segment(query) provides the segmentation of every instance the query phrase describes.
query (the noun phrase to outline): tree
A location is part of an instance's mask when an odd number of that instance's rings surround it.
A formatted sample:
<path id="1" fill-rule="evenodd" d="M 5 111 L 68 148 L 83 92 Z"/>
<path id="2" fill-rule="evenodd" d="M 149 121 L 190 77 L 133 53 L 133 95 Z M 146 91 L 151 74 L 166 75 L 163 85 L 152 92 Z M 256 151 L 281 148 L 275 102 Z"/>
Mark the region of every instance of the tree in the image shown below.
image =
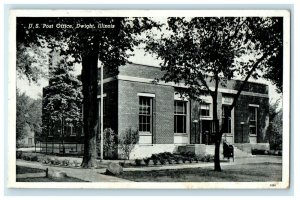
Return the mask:
<path id="1" fill-rule="evenodd" d="M 136 144 L 138 143 L 139 139 L 139 131 L 136 129 L 129 127 L 131 128 L 129 128 L 125 130 L 125 134 L 121 135 L 119 139 L 118 137 L 118 143 L 121 150 L 124 155 L 125 159 L 129 160 L 130 159 L 130 155 Z"/>
<path id="2" fill-rule="evenodd" d="M 16 135 L 17 147 L 20 146 L 20 142 L 27 136 L 27 132 L 24 130 L 26 126 L 28 123 L 29 102 L 30 98 L 26 95 L 24 93 L 20 93 L 19 89 L 18 91 L 17 89 L 16 96 Z"/>
<path id="3" fill-rule="evenodd" d="M 46 77 L 46 72 L 47 70 L 45 66 L 47 66 L 47 55 L 46 51 L 34 44 L 30 44 L 27 46 L 24 45 L 24 43 L 18 43 L 17 50 L 17 72 L 18 78 L 22 78 L 25 76 L 28 80 L 31 84 L 31 82 L 38 83 L 38 80 L 44 77 Z"/>
<path id="4" fill-rule="evenodd" d="M 31 111 L 28 113 L 29 117 L 30 120 L 29 125 L 31 129 L 34 133 L 34 142 L 35 144 L 40 141 L 41 141 L 42 133 L 42 100 L 43 99 L 40 98 L 32 100 L 32 102 L 29 107 L 29 111 Z"/>
<path id="5" fill-rule="evenodd" d="M 280 101 L 276 101 L 274 104 L 270 104 L 269 115 L 269 125 L 267 131 L 268 137 L 269 139 L 270 149 L 277 150 L 282 150 L 282 134 L 283 128 L 282 113 L 282 108 L 278 108 L 280 107 L 279 105 Z"/>
<path id="6" fill-rule="evenodd" d="M 48 133 L 55 134 L 53 131 L 58 129 L 62 138 L 63 154 L 64 152 L 64 134 L 65 136 L 64 128 L 67 125 L 72 125 L 78 127 L 82 127 L 82 118 L 81 109 L 82 101 L 81 84 L 80 80 L 72 74 L 75 66 L 69 66 L 67 61 L 68 59 L 64 56 L 59 56 L 59 52 L 53 50 L 50 57 L 49 78 L 49 86 L 44 88 L 43 107 L 43 137 L 48 137 Z"/>
<path id="7" fill-rule="evenodd" d="M 269 67 L 267 69 L 266 67 L 266 72 L 264 73 L 263 78 L 264 78 L 271 81 L 272 83 L 276 85 L 278 94 L 283 92 L 283 45 L 280 45 L 278 48 L 278 52 L 277 56 L 274 56 L 270 58 L 267 62 Z M 280 36 L 282 41 L 283 37 L 282 31 L 283 29 L 283 18 L 277 18 L 278 21 L 274 27 L 273 26 L 274 32 L 282 33 L 278 36 L 279 38 Z"/>
<path id="8" fill-rule="evenodd" d="M 17 147 L 20 146 L 21 141 L 26 137 L 28 133 L 28 129 L 34 132 L 35 134 L 35 138 L 39 139 L 41 137 L 39 137 L 41 133 L 41 126 L 42 122 L 41 117 L 41 99 L 32 99 L 24 93 L 21 93 L 17 88 L 16 97 L 16 111 L 17 109 L 16 116 L 16 133 Z"/>
<path id="9" fill-rule="evenodd" d="M 220 85 L 226 86 L 227 81 L 235 77 L 242 79 L 242 83 L 239 87 L 236 95 L 234 95 L 233 102 L 229 109 L 225 109 L 225 121 L 236 104 L 241 93 L 244 87 L 250 78 L 258 79 L 266 68 L 270 70 L 271 60 L 280 56 L 280 49 L 282 45 L 282 29 L 278 29 L 281 25 L 282 21 L 277 18 L 241 17 L 201 17 L 197 18 L 168 18 L 166 33 L 159 38 L 151 36 L 149 40 L 145 40 L 147 51 L 154 54 L 163 61 L 161 68 L 165 73 L 162 79 L 166 82 L 184 83 L 187 87 L 186 89 L 181 89 L 180 93 L 201 102 L 200 95 L 206 94 L 212 97 L 213 105 L 213 122 L 215 129 L 215 149 L 214 170 L 221 171 L 219 151 L 220 153 L 220 144 L 224 128 L 217 113 L 218 91 Z M 214 85 L 212 90 L 209 86 L 210 81 Z"/>
<path id="10" fill-rule="evenodd" d="M 98 66 L 98 61 L 100 61 L 102 66 L 116 72 L 118 67 L 125 64 L 130 54 L 128 52 L 133 51 L 133 47 L 137 44 L 137 40 L 136 35 L 157 25 L 151 20 L 147 18 L 101 17 L 78 17 L 74 18 L 68 17 L 27 18 L 17 18 L 17 48 L 21 43 L 26 47 L 33 44 L 51 49 L 58 47 L 62 55 L 67 55 L 73 58 L 73 62 L 82 63 L 82 71 L 81 78 L 82 82 L 83 104 L 83 109 L 84 139 L 84 155 L 82 163 L 82 167 L 87 168 L 96 166 L 96 139 L 98 123 L 97 117 L 98 105 L 97 107 L 98 74 L 97 70 Z M 65 45 L 58 45 L 57 41 L 58 41 Z"/>

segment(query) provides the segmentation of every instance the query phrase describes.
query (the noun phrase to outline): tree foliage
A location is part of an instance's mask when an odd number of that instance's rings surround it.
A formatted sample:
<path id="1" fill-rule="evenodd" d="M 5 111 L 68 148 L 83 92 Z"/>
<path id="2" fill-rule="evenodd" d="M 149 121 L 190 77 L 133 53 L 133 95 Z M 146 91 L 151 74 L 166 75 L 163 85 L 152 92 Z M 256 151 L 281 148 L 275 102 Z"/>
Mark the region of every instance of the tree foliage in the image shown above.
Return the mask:
<path id="1" fill-rule="evenodd" d="M 271 68 L 273 63 L 272 60 L 280 58 L 280 50 L 282 46 L 282 29 L 279 28 L 282 22 L 279 18 L 241 17 L 206 17 L 184 18 L 172 18 L 167 21 L 166 33 L 161 35 L 159 39 L 155 37 L 148 37 L 151 39 L 146 40 L 146 49 L 163 61 L 161 68 L 165 73 L 161 80 L 168 82 L 183 83 L 188 87 L 180 90 L 181 93 L 193 99 L 199 100 L 200 95 L 203 95 L 203 91 L 212 97 L 213 101 L 213 120 L 216 133 L 215 142 L 215 170 L 221 171 L 219 154 L 221 138 L 223 132 L 217 111 L 218 91 L 220 85 L 226 86 L 227 81 L 235 77 L 242 79 L 243 83 L 241 84 L 230 108 L 226 110 L 225 119 L 228 118 L 230 112 L 235 105 L 242 90 L 245 85 L 250 78 L 256 79 L 262 76 L 264 71 Z M 209 87 L 209 82 L 214 85 L 213 89 Z"/>
<path id="2" fill-rule="evenodd" d="M 35 134 L 35 138 L 38 142 L 41 131 L 41 126 L 42 122 L 41 117 L 41 99 L 32 99 L 24 93 L 21 93 L 17 88 L 16 95 L 16 134 L 17 146 L 19 146 L 24 138 L 26 137 L 28 133 L 28 126 L 30 129 L 29 131 L 33 131 Z"/>
<path id="3" fill-rule="evenodd" d="M 282 150 L 282 137 L 283 127 L 283 123 L 282 119 L 283 115 L 282 109 L 280 105 L 280 101 L 276 101 L 275 103 L 270 105 L 269 110 L 269 126 L 267 130 L 268 137 L 270 145 L 270 149 L 277 150 Z"/>
<path id="4" fill-rule="evenodd" d="M 159 26 L 151 20 L 147 18 L 100 17 L 50 17 L 26 18 L 17 18 L 17 47 L 21 44 L 27 47 L 31 44 L 36 44 L 37 46 L 52 49 L 59 48 L 62 55 L 66 55 L 74 58 L 68 62 L 76 62 L 82 64 L 82 74 L 81 74 L 83 94 L 84 130 L 85 135 L 84 144 L 84 154 L 82 167 L 92 167 L 96 166 L 95 158 L 96 156 L 96 139 L 98 123 L 97 116 L 98 111 L 97 100 L 98 73 L 97 71 L 99 60 L 102 66 L 108 68 L 112 71 L 117 71 L 118 67 L 125 64 L 133 48 L 138 42 L 137 35 L 144 31 Z M 109 25 L 114 28 L 98 28 L 99 24 Z M 53 28 L 43 28 L 45 25 L 53 26 Z"/>
<path id="5" fill-rule="evenodd" d="M 22 43 L 18 43 L 17 50 L 17 72 L 18 78 L 22 78 L 26 77 L 29 82 L 31 82 L 38 83 L 39 79 L 46 77 L 47 73 L 47 51 L 46 51 L 34 44 L 30 44 L 26 46 Z"/>
<path id="6" fill-rule="evenodd" d="M 44 136 L 48 137 L 49 131 L 53 133 L 55 124 L 59 124 L 59 130 L 63 128 L 60 127 L 64 124 L 82 127 L 82 119 L 81 108 L 82 102 L 81 83 L 79 79 L 72 74 L 74 67 L 73 65 L 69 66 L 67 61 L 68 59 L 64 56 L 59 56 L 59 52 L 53 51 L 50 57 L 51 61 L 48 63 L 51 63 L 49 70 L 49 85 L 44 88 L 43 105 L 43 122 Z"/>

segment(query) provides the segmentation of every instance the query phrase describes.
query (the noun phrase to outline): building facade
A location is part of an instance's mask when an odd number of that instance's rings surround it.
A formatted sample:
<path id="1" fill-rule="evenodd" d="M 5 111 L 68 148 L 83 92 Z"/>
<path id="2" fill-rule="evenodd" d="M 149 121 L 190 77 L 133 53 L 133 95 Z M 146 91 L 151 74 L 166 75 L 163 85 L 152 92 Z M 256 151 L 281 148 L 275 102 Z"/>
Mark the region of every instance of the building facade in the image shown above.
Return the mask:
<path id="1" fill-rule="evenodd" d="M 201 97 L 201 101 L 195 101 L 183 98 L 178 93 L 178 89 L 186 86 L 179 84 L 159 82 L 153 83 L 154 78 L 161 78 L 163 74 L 159 67 L 129 63 L 119 68 L 119 72 L 117 76 L 110 75 L 104 69 L 104 89 L 103 93 L 104 109 L 104 128 L 109 127 L 120 135 L 125 133 L 126 129 L 130 128 L 135 128 L 139 130 L 139 143 L 132 153 L 131 157 L 145 157 L 155 153 L 167 151 L 172 152 L 177 151 L 178 146 L 198 144 L 204 144 L 208 145 L 213 144 L 214 138 L 213 113 L 212 98 L 204 93 Z M 269 101 L 268 86 L 264 84 L 260 84 L 251 82 L 247 83 L 239 98 L 237 104 L 231 112 L 230 116 L 225 122 L 224 111 L 231 105 L 233 98 L 242 82 L 237 80 L 232 80 L 227 82 L 226 88 L 220 85 L 218 96 L 218 117 L 221 123 L 225 123 L 225 132 L 222 139 L 232 144 L 241 144 L 245 143 L 254 144 L 263 144 L 267 143 L 266 131 L 268 126 Z M 101 98 L 99 89 L 99 98 Z"/>

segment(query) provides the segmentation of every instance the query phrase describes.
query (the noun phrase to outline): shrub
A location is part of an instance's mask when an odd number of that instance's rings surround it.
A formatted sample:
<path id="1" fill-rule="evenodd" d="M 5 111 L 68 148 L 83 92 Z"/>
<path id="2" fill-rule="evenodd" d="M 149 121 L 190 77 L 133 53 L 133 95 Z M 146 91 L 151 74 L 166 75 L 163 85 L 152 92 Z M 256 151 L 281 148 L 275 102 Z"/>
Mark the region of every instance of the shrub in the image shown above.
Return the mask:
<path id="1" fill-rule="evenodd" d="M 265 155 L 268 155 L 269 153 L 268 149 L 267 151 L 266 149 L 264 152 Z"/>
<path id="2" fill-rule="evenodd" d="M 166 159 L 170 158 L 171 156 L 172 158 L 172 154 L 169 152 L 165 152 L 157 154 L 159 158 Z"/>
<path id="3" fill-rule="evenodd" d="M 104 141 L 103 146 L 103 150 L 106 156 L 108 156 L 114 152 L 117 142 L 117 135 L 111 128 L 108 128 L 104 129 L 103 137 L 105 139 L 103 139 Z"/>
<path id="4" fill-rule="evenodd" d="M 214 156 L 209 154 L 207 155 L 206 156 L 205 161 L 208 162 L 210 162 L 214 160 Z"/>
<path id="5" fill-rule="evenodd" d="M 16 157 L 17 159 L 21 159 L 22 157 L 22 152 L 23 151 L 20 150 L 16 151 Z"/>
<path id="6" fill-rule="evenodd" d="M 275 150 L 271 150 L 267 153 L 270 155 L 275 155 Z"/>
<path id="7" fill-rule="evenodd" d="M 73 164 L 75 167 L 79 167 L 80 165 L 80 164 L 76 159 L 75 161 L 74 159 Z"/>
<path id="8" fill-rule="evenodd" d="M 141 164 L 142 160 L 140 159 L 135 159 L 135 162 L 136 166 L 141 166 Z"/>
<path id="9" fill-rule="evenodd" d="M 179 156 L 174 156 L 174 159 L 177 164 L 180 164 L 180 161 L 183 159 Z"/>
<path id="10" fill-rule="evenodd" d="M 121 135 L 118 141 L 120 148 L 121 149 L 123 153 L 125 158 L 129 160 L 130 158 L 130 154 L 139 140 L 139 131 L 137 129 L 133 128 L 130 128 L 126 129 L 125 133 Z"/>
<path id="11" fill-rule="evenodd" d="M 156 159 L 152 159 L 154 165 L 157 165 L 158 161 L 158 159 L 154 158 Z"/>
<path id="12" fill-rule="evenodd" d="M 253 149 L 251 150 L 253 155 L 264 155 L 266 153 L 267 154 L 269 153 L 264 150 L 258 149 Z"/>
<path id="13" fill-rule="evenodd" d="M 45 164 L 49 164 L 50 162 L 48 157 L 47 157 L 41 161 L 43 162 L 41 163 Z"/>
<path id="14" fill-rule="evenodd" d="M 151 157 L 151 159 L 155 159 L 158 160 L 159 158 L 158 154 L 152 154 Z"/>
<path id="15" fill-rule="evenodd" d="M 161 165 L 165 165 L 166 164 L 166 160 L 164 158 L 160 158 L 159 161 L 161 164 Z"/>
<path id="16" fill-rule="evenodd" d="M 150 158 L 145 158 L 143 159 L 146 166 L 148 166 L 150 161 Z"/>
<path id="17" fill-rule="evenodd" d="M 56 165 L 60 165 L 61 163 L 61 161 L 59 159 L 55 158 L 53 162 L 50 164 Z"/>
<path id="18" fill-rule="evenodd" d="M 167 160 L 169 164 L 172 164 L 173 162 L 174 161 L 170 158 L 167 159 Z"/>
<path id="19" fill-rule="evenodd" d="M 208 154 L 203 157 L 201 159 L 202 162 L 210 162 L 214 160 L 214 156 L 209 154 Z"/>
<path id="20" fill-rule="evenodd" d="M 30 156 L 30 161 L 38 161 L 38 159 L 37 155 L 30 155 L 29 158 Z"/>
<path id="21" fill-rule="evenodd" d="M 64 159 L 62 162 L 62 165 L 65 166 L 69 166 L 70 162 L 68 159 Z"/>
<path id="22" fill-rule="evenodd" d="M 33 154 L 23 154 L 23 152 L 20 158 L 27 161 L 38 161 L 38 159 L 37 155 Z"/>

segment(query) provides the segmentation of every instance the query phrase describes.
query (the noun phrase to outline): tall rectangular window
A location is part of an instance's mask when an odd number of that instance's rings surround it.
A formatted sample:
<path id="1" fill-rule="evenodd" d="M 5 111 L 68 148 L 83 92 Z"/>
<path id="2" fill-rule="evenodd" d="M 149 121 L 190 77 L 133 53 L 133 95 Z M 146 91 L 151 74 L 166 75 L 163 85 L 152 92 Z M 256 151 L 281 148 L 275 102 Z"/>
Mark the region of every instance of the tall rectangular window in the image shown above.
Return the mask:
<path id="1" fill-rule="evenodd" d="M 223 105 L 222 108 L 222 121 L 224 129 L 224 133 L 231 133 L 231 111 L 229 111 L 229 113 L 228 119 L 225 119 L 225 112 L 228 112 L 228 111 L 230 107 L 229 105 Z"/>
<path id="2" fill-rule="evenodd" d="M 175 101 L 174 104 L 174 129 L 175 133 L 186 133 L 186 129 L 187 113 L 187 102 L 183 101 Z"/>
<path id="3" fill-rule="evenodd" d="M 249 129 L 250 133 L 248 134 L 255 135 L 257 134 L 257 107 L 249 107 L 250 116 L 249 123 Z"/>
<path id="4" fill-rule="evenodd" d="M 211 104 L 205 103 L 201 103 L 200 108 L 200 116 L 203 117 L 209 117 L 210 115 L 210 107 L 209 109 L 210 105 Z"/>
<path id="5" fill-rule="evenodd" d="M 152 99 L 153 98 L 149 97 L 140 96 L 139 99 L 139 131 L 142 132 L 147 132 L 151 133 L 152 131 Z"/>

